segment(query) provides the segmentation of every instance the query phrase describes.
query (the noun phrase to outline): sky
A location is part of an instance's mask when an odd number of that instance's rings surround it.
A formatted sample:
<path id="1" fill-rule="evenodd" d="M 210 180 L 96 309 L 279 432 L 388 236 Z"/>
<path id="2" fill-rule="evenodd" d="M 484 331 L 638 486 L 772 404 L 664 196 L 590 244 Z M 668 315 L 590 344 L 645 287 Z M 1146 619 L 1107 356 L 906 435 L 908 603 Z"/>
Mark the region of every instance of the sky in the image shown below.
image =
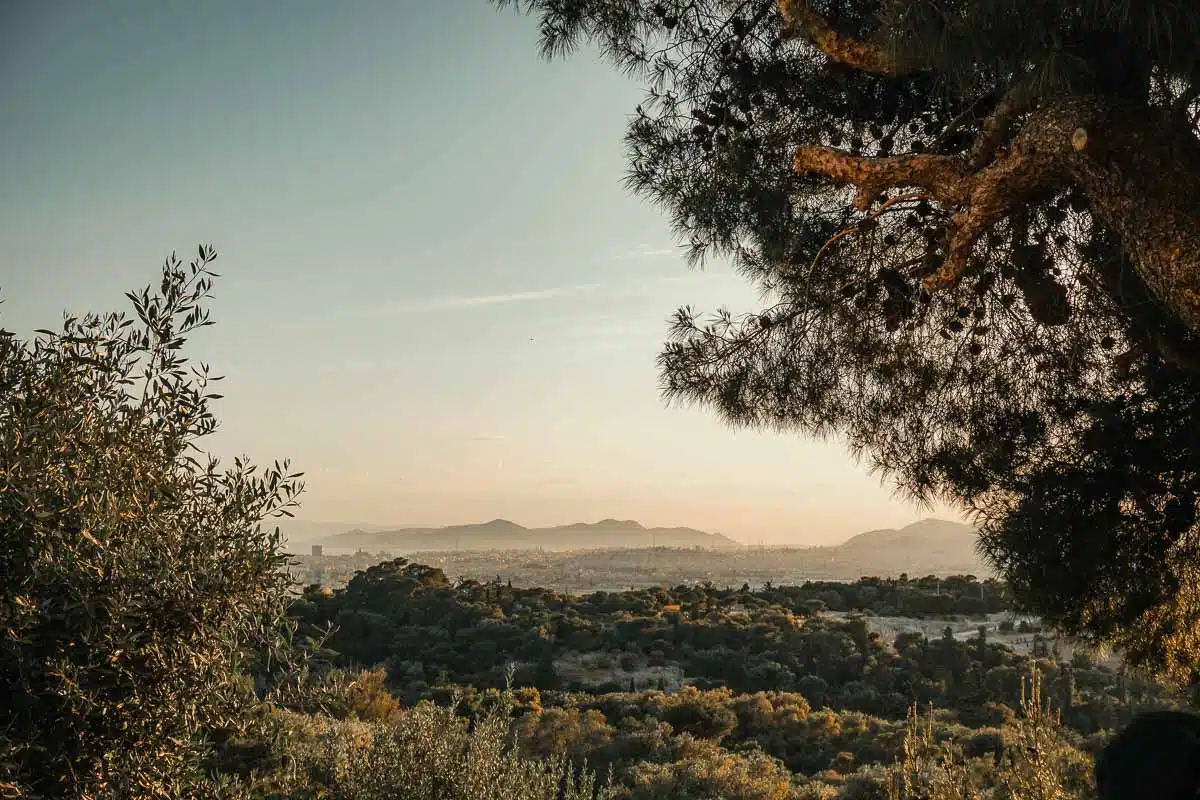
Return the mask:
<path id="1" fill-rule="evenodd" d="M 824 544 L 873 528 L 900 526 L 932 513 L 897 500 L 891 487 L 851 460 L 841 442 L 731 429 L 706 410 L 666 405 L 659 393 L 655 361 L 671 311 L 682 305 L 755 311 L 756 291 L 721 262 L 689 269 L 661 211 L 625 190 L 624 128 L 643 90 L 588 50 L 552 63 L 538 57 L 535 21 L 475 0 L 423 3 L 388 0 L 107 0 L 7 0 L 0 10 L 0 325 L 25 337 L 71 312 L 129 310 L 123 293 L 156 282 L 162 262 L 173 250 L 188 260 L 202 241 L 218 249 L 211 327 L 196 334 L 185 352 L 226 376 L 215 410 L 223 425 L 207 449 L 267 463 L 286 456 L 308 475 L 300 518 L 402 525 L 460 524 L 501 517 L 534 527 L 613 517 L 720 532 L 746 542 Z"/>

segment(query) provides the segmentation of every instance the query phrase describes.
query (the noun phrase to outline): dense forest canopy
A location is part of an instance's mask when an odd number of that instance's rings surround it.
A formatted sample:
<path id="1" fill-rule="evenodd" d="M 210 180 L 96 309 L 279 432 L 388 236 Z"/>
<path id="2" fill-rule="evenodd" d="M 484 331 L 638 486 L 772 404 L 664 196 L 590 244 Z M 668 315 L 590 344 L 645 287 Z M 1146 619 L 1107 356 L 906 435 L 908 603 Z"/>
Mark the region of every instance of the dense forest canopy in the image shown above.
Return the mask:
<path id="1" fill-rule="evenodd" d="M 310 586 L 292 609 L 302 635 L 336 625 L 325 655 L 340 670 L 362 670 L 347 696 L 329 706 L 332 713 L 366 721 L 404 715 L 395 705 L 413 709 L 432 699 L 476 720 L 511 686 L 513 727 L 522 750 L 538 760 L 561 755 L 612 779 L 618 798 L 753 798 L 793 800 L 868 798 L 1089 797 L 1092 754 L 1137 711 L 1175 708 L 1180 697 L 1168 688 L 1098 664 L 1083 652 L 1061 653 L 1058 644 L 1031 627 L 1032 651 L 1022 655 L 1006 646 L 1004 628 L 989 627 L 985 612 L 1012 608 L 1004 585 L 967 576 L 910 580 L 865 577 L 853 583 L 814 582 L 721 589 L 701 584 L 577 595 L 495 581 L 451 580 L 441 571 L 400 558 L 361 570 L 344 589 Z M 922 723 L 937 754 L 918 770 L 928 779 L 946 764 L 939 757 L 955 750 L 968 766 L 958 781 L 933 792 L 918 781 L 900 792 L 885 765 L 915 756 L 910 731 L 912 706 L 938 709 Z M 938 613 L 942 635 L 906 631 L 888 635 L 875 628 L 879 614 L 901 611 L 906 614 Z M 1135 774 L 1156 759 L 1155 778 L 1173 777 L 1168 763 L 1141 753 Z M 949 613 L 978 622 L 970 636 L 955 635 Z M 1040 793 L 1026 788 L 1035 771 Z"/>
<path id="2" fill-rule="evenodd" d="M 1135 660 L 1194 677 L 1196 642 L 1200 411 L 1200 8 L 1168 0 L 1051 0 L 1034 4 L 997 0 L 495 0 L 537 16 L 547 56 L 593 42 L 613 64 L 643 77 L 648 93 L 628 128 L 629 186 L 664 207 L 697 263 L 710 254 L 728 257 L 763 293 L 765 307 L 752 314 L 678 312 L 660 363 L 667 396 L 712 407 L 733 424 L 844 435 L 857 453 L 915 498 L 957 501 L 979 517 L 984 548 L 1020 596 L 1054 623 L 1084 636 L 1121 643 Z"/>

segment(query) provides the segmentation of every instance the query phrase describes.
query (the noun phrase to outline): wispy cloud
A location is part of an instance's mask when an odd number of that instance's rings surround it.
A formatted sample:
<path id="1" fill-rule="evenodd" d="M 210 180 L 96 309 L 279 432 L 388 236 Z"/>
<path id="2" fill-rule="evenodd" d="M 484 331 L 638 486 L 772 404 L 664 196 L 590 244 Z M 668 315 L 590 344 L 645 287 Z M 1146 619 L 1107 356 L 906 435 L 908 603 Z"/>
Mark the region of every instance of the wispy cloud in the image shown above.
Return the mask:
<path id="1" fill-rule="evenodd" d="M 483 295 L 455 295 L 420 298 L 402 302 L 383 305 L 371 309 L 369 313 L 384 315 L 438 311 L 465 310 L 481 307 L 525 302 L 544 301 L 584 293 L 600 288 L 601 284 L 591 283 L 535 290 Z"/>
<path id="2" fill-rule="evenodd" d="M 615 261 L 619 261 L 631 259 L 646 259 L 663 258 L 681 255 L 681 250 L 677 247 L 668 247 L 644 244 L 613 256 L 610 260 Z"/>
<path id="3" fill-rule="evenodd" d="M 710 276 L 710 273 L 704 273 L 696 271 L 690 271 L 678 274 L 655 276 L 642 281 L 640 288 L 647 289 L 651 289 L 660 287 L 664 285 L 670 285 L 688 282 L 695 282 Z"/>
<path id="4" fill-rule="evenodd" d="M 503 435 L 476 435 L 469 437 L 471 441 L 478 442 L 497 442 L 506 441 L 507 437 Z"/>
<path id="5" fill-rule="evenodd" d="M 330 309 L 326 313 L 335 318 L 358 317 L 391 317 L 418 314 L 462 311 L 522 303 L 541 303 L 603 290 L 616 296 L 658 291 L 664 286 L 697 280 L 697 275 L 708 278 L 711 274 L 686 271 L 681 274 L 628 276 L 611 282 L 578 284 L 487 294 L 438 295 L 412 298 L 396 301 Z M 634 260 L 653 260 L 680 256 L 680 248 L 649 244 L 642 244 L 621 253 L 597 259 L 594 266 L 599 270 L 606 263 Z M 311 319 L 275 319 L 267 324 L 275 331 L 307 330 L 312 328 Z M 343 363 L 337 369 L 374 369 L 380 365 L 373 363 L 355 366 Z"/>

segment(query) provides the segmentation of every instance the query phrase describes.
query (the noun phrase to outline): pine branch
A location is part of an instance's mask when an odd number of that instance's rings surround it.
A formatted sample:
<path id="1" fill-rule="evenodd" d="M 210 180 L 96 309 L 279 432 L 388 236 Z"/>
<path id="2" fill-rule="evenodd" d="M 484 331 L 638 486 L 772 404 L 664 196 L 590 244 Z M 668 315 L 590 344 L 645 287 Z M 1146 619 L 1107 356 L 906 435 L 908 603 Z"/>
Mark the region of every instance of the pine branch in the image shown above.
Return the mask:
<path id="1" fill-rule="evenodd" d="M 924 280 L 924 287 L 932 291 L 955 285 L 964 272 L 975 244 L 985 233 L 1017 207 L 1026 203 L 1031 197 L 1063 184 L 1066 174 L 1053 157 L 1049 158 L 1035 145 L 1030 137 L 1015 141 L 1012 150 L 996 159 L 984 169 L 970 173 L 970 177 L 964 182 L 970 190 L 965 209 L 952 214 L 950 221 L 951 236 L 945 261 L 939 270 Z"/>
<path id="2" fill-rule="evenodd" d="M 1012 149 L 981 169 L 973 168 L 969 160 L 957 155 L 920 155 L 881 157 L 861 157 L 828 147 L 799 147 L 793 164 L 797 173 L 818 173 L 837 183 L 857 185 L 858 189 L 854 202 L 855 209 L 865 212 L 884 189 L 906 186 L 917 187 L 931 195 L 945 209 L 955 209 L 950 216 L 948 252 L 940 269 L 925 279 L 924 286 L 931 291 L 954 285 L 965 271 L 974 245 L 986 232 L 1018 206 L 1066 182 L 1065 158 L 1072 145 L 1069 131 L 1064 136 L 1062 120 L 1050 113 L 1042 125 L 1035 120 L 1014 139 Z M 1015 107 L 1002 101 L 1001 107 Z"/>
<path id="3" fill-rule="evenodd" d="M 779 8 L 784 21 L 784 36 L 806 38 L 832 60 L 861 71 L 886 76 L 895 76 L 904 73 L 895 59 L 881 46 L 838 34 L 825 18 L 812 9 L 807 0 L 779 0 Z"/>
<path id="4" fill-rule="evenodd" d="M 872 157 L 855 156 L 838 149 L 822 146 L 801 146 L 797 151 L 794 160 L 794 168 L 799 174 L 812 173 L 821 174 L 837 183 L 855 185 L 859 188 L 853 206 L 860 211 L 865 211 L 883 190 L 897 186 L 913 186 L 923 189 L 942 203 L 956 205 L 965 201 L 967 196 L 963 191 L 963 184 L 968 176 L 965 160 L 961 156 L 924 154 L 904 156 Z"/>
<path id="5" fill-rule="evenodd" d="M 884 189 L 911 186 L 928 192 L 950 213 L 948 252 L 940 269 L 923 282 L 930 291 L 954 285 L 965 272 L 974 245 L 982 235 L 1015 210 L 1071 185 L 1081 188 L 1088 198 L 1090 211 L 1117 234 L 1143 282 L 1191 333 L 1200 333 L 1200 195 L 1191 165 L 1200 164 L 1200 144 L 1189 129 L 1172 129 L 1167 118 L 1113 104 L 1109 97 L 1081 95 L 1053 97 L 1028 114 L 1007 151 L 997 148 L 999 155 L 979 170 L 963 157 L 927 154 L 889 157 L 859 157 L 834 148 L 801 146 L 795 154 L 795 171 L 823 175 L 834 183 L 857 185 L 854 208 L 865 212 Z M 1018 108 L 1016 101 L 1001 106 Z"/>

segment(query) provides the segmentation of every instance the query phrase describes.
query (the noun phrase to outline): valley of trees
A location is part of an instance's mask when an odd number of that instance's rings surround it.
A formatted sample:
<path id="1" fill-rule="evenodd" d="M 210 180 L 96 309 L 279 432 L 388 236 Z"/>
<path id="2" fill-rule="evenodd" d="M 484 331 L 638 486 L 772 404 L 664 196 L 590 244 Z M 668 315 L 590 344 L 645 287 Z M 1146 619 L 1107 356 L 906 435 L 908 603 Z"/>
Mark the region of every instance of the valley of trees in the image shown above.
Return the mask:
<path id="1" fill-rule="evenodd" d="M 965 577 L 911 581 L 888 579 L 730 590 L 699 586 L 567 596 L 536 587 L 449 580 L 441 570 L 397 558 L 362 571 L 341 591 L 311 585 L 291 607 L 299 639 L 315 645 L 313 698 L 283 704 L 272 713 L 276 739 L 229 738 L 217 751 L 212 767 L 244 776 L 249 762 L 268 771 L 253 778 L 264 791 L 297 792 L 286 768 L 304 764 L 299 796 L 345 791 L 362 777 L 338 777 L 314 750 L 356 730 L 392 736 L 415 714 L 451 713 L 443 720 L 490 724 L 501 714 L 516 758 L 567 760 L 605 778 L 603 790 L 618 798 L 814 798 L 890 796 L 907 769 L 966 770 L 957 790 L 1017 785 L 1033 767 L 1021 745 L 1035 740 L 1043 779 L 1078 797 L 1089 791 L 1091 754 L 1138 710 L 1179 707 L 1185 699 L 1160 683 L 1096 666 L 1085 654 L 1058 661 L 1048 653 L 1023 657 L 980 636 L 968 641 L 906 634 L 886 644 L 858 617 L 837 621 L 824 615 L 829 606 L 865 612 L 899 606 L 941 614 L 977 615 L 1011 608 L 1012 598 L 1000 584 Z M 390 757 L 374 737 L 367 753 L 337 755 L 343 769 L 382 770 Z M 291 744 L 277 743 L 285 730 Z"/>
<path id="2" fill-rule="evenodd" d="M 478 718 L 500 705 L 511 716 L 520 751 L 532 757 L 564 756 L 610 778 L 617 797 L 886 797 L 896 760 L 902 763 L 912 707 L 935 710 L 918 731 L 933 752 L 946 743 L 983 787 L 1016 779 L 1019 740 L 1038 725 L 1054 782 L 1077 795 L 1089 785 L 1090 753 L 1138 710 L 1179 706 L 1184 699 L 1160 683 L 1098 667 L 1084 654 L 1065 659 L 1019 656 L 982 635 L 968 641 L 906 634 L 884 643 L 861 619 L 831 620 L 822 613 L 829 604 L 865 611 L 903 595 L 913 604 L 948 613 L 973 614 L 1009 608 L 1012 600 L 998 583 L 981 585 L 971 578 L 903 582 L 884 579 L 733 590 L 692 587 L 567 596 L 542 589 L 466 581 L 454 584 L 439 570 L 398 559 L 363 570 L 342 591 L 310 586 L 293 608 L 301 636 L 320 640 L 322 631 L 336 627 L 320 656 L 336 676 L 352 672 L 359 682 L 338 702 L 334 715 L 370 723 L 390 719 L 425 701 L 455 708 L 463 717 Z"/>
<path id="3" fill-rule="evenodd" d="M 883 579 L 724 589 L 694 585 L 584 594 L 448 578 L 442 570 L 396 558 L 358 572 L 343 589 L 314 586 L 294 595 L 275 516 L 291 514 L 303 485 L 286 461 L 264 470 L 241 458 L 225 466 L 206 455 L 217 379 L 182 355 L 190 335 L 207 325 L 214 251 L 204 245 L 191 263 L 168 259 L 159 284 L 126 295 L 135 313 L 76 316 L 27 340 L 0 330 L 0 637 L 0 798 L 164 799 L 721 798 L 1021 798 L 1093 797 L 1092 755 L 1136 710 L 1194 705 L 1200 685 L 1200 367 L 1200 136 L 1200 10 L 1172 0 L 779 0 L 498 0 L 536 16 L 547 55 L 587 43 L 646 81 L 648 95 L 629 125 L 630 185 L 663 206 L 696 256 L 726 255 L 762 290 L 768 307 L 738 318 L 725 311 L 706 323 L 684 308 L 660 360 L 667 395 L 707 405 L 735 424 L 844 436 L 863 458 L 915 497 L 948 499 L 973 513 L 1002 582 L 942 581 Z M 873 636 L 865 616 L 828 614 L 838 603 L 846 613 L 908 607 L 968 615 L 1020 608 L 1083 640 L 1118 645 L 1131 667 L 1113 673 L 1081 652 L 1022 655 L 979 637 Z"/>

